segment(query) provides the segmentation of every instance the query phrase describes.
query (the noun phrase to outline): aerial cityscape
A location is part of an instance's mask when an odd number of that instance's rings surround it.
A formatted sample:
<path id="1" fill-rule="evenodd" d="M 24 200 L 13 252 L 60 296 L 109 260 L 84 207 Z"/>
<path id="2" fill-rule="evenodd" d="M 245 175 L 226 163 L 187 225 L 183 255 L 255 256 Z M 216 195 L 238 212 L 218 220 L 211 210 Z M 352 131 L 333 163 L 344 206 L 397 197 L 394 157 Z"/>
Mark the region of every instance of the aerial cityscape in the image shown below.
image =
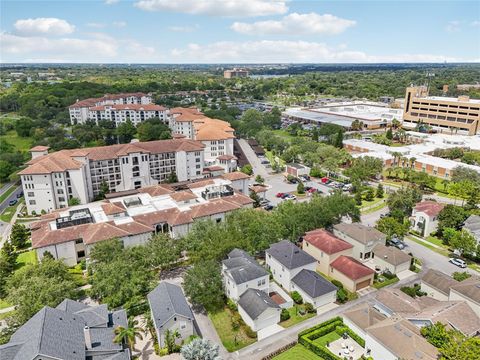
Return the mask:
<path id="1" fill-rule="evenodd" d="M 268 0 L 3 0 L 0 9 L 0 360 L 480 360 L 480 2 L 467 0 L 372 1 Z"/>

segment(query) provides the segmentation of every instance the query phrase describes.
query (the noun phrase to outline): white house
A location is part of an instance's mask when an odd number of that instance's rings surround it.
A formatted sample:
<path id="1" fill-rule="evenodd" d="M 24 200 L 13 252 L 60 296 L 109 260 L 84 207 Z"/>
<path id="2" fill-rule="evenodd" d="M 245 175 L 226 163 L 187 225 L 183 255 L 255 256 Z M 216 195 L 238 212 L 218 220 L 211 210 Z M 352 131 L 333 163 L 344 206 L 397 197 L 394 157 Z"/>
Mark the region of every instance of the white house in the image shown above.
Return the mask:
<path id="1" fill-rule="evenodd" d="M 316 308 L 335 302 L 336 298 L 337 287 L 314 271 L 303 269 L 291 280 L 291 290 L 296 291 L 301 295 L 304 302 L 312 304 Z"/>
<path id="2" fill-rule="evenodd" d="M 339 238 L 353 245 L 353 258 L 362 262 L 368 261 L 372 256 L 373 248 L 378 244 L 385 244 L 386 240 L 386 235 L 372 227 L 366 226 L 360 223 L 340 223 L 333 226 L 333 234 Z"/>
<path id="3" fill-rule="evenodd" d="M 314 271 L 316 270 L 316 260 L 310 255 L 296 246 L 288 240 L 283 240 L 270 246 L 270 248 L 266 250 L 266 263 L 272 274 L 274 279 L 285 289 L 288 291 L 292 291 L 291 280 L 303 269 Z"/>
<path id="4" fill-rule="evenodd" d="M 150 307 L 152 319 L 154 324 L 155 330 L 160 347 L 165 347 L 165 332 L 168 330 L 173 331 L 177 330 L 180 336 L 175 342 L 179 342 L 186 339 L 191 336 L 196 334 L 195 329 L 195 319 L 182 291 L 181 287 L 164 281 L 162 281 L 158 286 L 147 295 L 147 299 Z"/>
<path id="5" fill-rule="evenodd" d="M 258 331 L 270 326 L 277 324 L 280 320 L 281 308 L 263 291 L 255 289 L 249 289 L 240 296 L 238 303 L 238 311 L 245 323 L 254 331 Z"/>
<path id="6" fill-rule="evenodd" d="M 421 234 L 421 236 L 428 236 L 437 230 L 438 222 L 438 216 L 441 211 L 444 207 L 444 205 L 437 202 L 431 201 L 422 201 L 415 206 L 412 212 L 412 216 L 410 218 L 413 230 Z"/>
<path id="7" fill-rule="evenodd" d="M 252 257 L 242 250 L 234 249 L 229 255 L 228 259 L 222 261 L 222 271 L 226 296 L 236 302 L 237 302 L 242 294 L 249 289 L 257 289 L 268 293 L 269 285 L 269 273 L 255 261 Z"/>

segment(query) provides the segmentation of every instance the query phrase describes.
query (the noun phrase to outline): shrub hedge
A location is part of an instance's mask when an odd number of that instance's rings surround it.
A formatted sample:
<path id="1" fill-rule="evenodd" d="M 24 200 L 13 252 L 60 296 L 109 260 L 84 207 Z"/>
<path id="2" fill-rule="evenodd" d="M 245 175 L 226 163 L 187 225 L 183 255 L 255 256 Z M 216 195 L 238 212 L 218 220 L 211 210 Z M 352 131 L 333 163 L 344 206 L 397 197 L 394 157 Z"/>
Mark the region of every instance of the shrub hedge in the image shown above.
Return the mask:
<path id="1" fill-rule="evenodd" d="M 365 340 L 358 335 L 347 326 L 343 325 L 344 326 L 337 326 L 336 330 L 335 331 L 341 336 L 345 333 L 346 333 L 356 342 L 360 345 L 360 346 L 365 347 Z"/>
<path id="2" fill-rule="evenodd" d="M 325 326 L 338 321 L 342 321 L 342 318 L 337 316 L 338 317 L 335 317 L 308 329 L 302 331 L 298 334 L 298 338 L 299 340 L 301 336 L 308 334 L 315 330 L 319 329 Z"/>

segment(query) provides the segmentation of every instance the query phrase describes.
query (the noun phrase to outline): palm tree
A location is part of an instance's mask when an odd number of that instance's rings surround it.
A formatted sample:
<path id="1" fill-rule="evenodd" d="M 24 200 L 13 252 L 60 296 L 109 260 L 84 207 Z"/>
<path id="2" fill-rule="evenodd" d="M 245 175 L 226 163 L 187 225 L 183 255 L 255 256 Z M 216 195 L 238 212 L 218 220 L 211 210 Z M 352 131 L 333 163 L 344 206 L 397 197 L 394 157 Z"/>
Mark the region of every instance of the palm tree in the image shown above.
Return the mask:
<path id="1" fill-rule="evenodd" d="M 177 338 L 180 338 L 180 334 L 178 330 L 178 329 L 173 330 L 167 329 L 164 334 L 165 336 L 165 346 L 166 344 L 168 354 L 170 354 L 174 352 L 175 351 L 176 343 L 175 343 Z"/>
<path id="2" fill-rule="evenodd" d="M 399 161 L 401 157 L 402 154 L 399 152 L 392 152 L 391 155 L 392 155 L 394 159 L 393 164 L 394 166 L 398 166 L 399 165 Z"/>
<path id="3" fill-rule="evenodd" d="M 409 159 L 410 167 L 411 168 L 413 169 L 416 161 L 416 158 L 414 157 L 412 157 Z"/>
<path id="4" fill-rule="evenodd" d="M 136 342 L 136 338 L 143 339 L 142 334 L 143 330 L 138 324 L 138 320 L 131 318 L 128 321 L 128 326 L 126 327 L 118 326 L 114 331 L 115 334 L 114 343 L 120 344 L 125 342 L 131 350 L 133 350 Z"/>

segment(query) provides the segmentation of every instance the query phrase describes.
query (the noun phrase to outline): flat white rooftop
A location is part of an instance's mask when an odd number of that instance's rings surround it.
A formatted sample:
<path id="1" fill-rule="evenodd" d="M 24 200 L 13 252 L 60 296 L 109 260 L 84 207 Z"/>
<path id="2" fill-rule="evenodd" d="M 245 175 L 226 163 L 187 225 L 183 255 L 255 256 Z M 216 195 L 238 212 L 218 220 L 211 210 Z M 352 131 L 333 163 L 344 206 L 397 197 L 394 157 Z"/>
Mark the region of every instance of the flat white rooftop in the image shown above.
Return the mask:
<path id="1" fill-rule="evenodd" d="M 458 102 L 464 104 L 468 104 L 472 103 L 476 104 L 480 104 L 480 99 L 470 99 L 467 101 L 462 101 L 455 97 L 449 97 L 433 96 L 429 96 L 427 97 L 423 97 L 419 99 L 423 99 L 432 100 L 443 101 Z"/>

